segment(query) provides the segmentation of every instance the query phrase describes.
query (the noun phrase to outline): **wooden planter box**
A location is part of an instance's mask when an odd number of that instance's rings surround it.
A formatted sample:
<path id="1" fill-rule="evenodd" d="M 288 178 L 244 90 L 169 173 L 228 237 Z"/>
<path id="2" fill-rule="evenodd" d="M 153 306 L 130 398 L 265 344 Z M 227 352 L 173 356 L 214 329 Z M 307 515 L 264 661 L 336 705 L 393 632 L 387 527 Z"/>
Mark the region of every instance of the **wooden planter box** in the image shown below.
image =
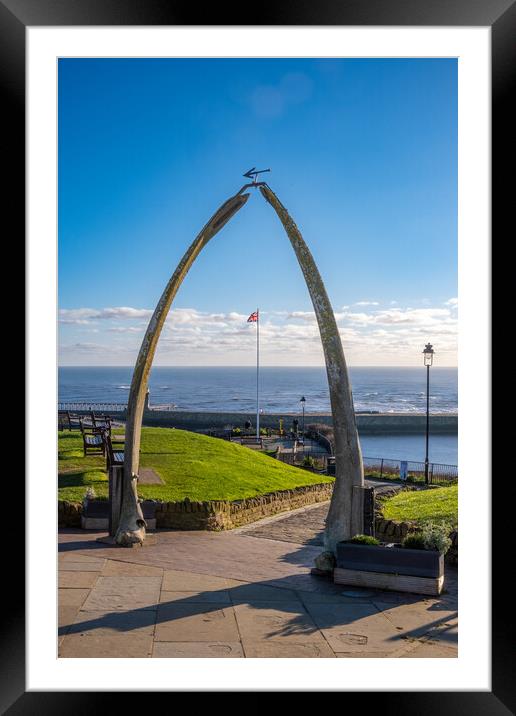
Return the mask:
<path id="1" fill-rule="evenodd" d="M 342 542 L 337 545 L 337 565 L 334 571 L 334 582 L 340 584 L 432 595 L 440 594 L 444 581 L 444 556 L 437 551 L 406 549 L 396 545 L 387 546 L 360 545 L 347 542 Z"/>

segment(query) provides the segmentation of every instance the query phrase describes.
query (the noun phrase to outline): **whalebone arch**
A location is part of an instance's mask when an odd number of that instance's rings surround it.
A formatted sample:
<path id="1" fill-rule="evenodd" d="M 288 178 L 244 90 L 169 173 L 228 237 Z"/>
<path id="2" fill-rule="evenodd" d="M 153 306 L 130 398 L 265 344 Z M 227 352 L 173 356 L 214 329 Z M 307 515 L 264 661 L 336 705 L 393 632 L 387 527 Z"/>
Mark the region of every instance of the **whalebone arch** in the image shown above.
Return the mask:
<path id="1" fill-rule="evenodd" d="M 326 365 L 335 438 L 335 483 L 325 531 L 325 549 L 334 553 L 337 542 L 362 532 L 363 526 L 362 507 L 363 468 L 356 427 L 350 383 L 340 336 L 333 311 L 323 282 L 312 255 L 291 216 L 268 185 L 260 183 L 246 186 L 258 186 L 262 195 L 275 211 L 283 226 L 296 255 L 311 298 L 318 324 Z M 202 249 L 247 202 L 250 195 L 243 189 L 221 205 L 199 233 L 185 253 L 162 293 L 147 327 L 135 365 L 128 400 L 123 482 L 123 494 L 120 521 L 114 541 L 126 547 L 136 543 L 144 544 L 146 526 L 137 496 L 137 482 L 142 421 L 149 376 L 161 331 L 173 301 L 185 277 Z"/>

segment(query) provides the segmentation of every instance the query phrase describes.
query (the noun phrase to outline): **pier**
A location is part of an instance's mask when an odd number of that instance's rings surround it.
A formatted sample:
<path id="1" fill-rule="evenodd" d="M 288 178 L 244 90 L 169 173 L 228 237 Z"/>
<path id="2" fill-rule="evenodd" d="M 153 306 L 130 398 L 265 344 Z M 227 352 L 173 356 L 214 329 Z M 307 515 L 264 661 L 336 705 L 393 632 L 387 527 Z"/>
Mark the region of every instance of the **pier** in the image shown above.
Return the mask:
<path id="1" fill-rule="evenodd" d="M 242 427 L 246 420 L 250 420 L 253 424 L 256 417 L 253 413 L 189 411 L 168 409 L 164 406 L 155 406 L 144 411 L 143 425 L 150 427 L 171 427 L 194 431 L 217 429 L 223 430 L 229 427 Z M 419 434 L 425 432 L 426 418 L 425 414 L 397 413 L 356 413 L 357 426 L 360 434 Z M 59 410 L 67 410 L 78 413 L 87 413 L 91 411 L 110 414 L 114 419 L 125 421 L 126 405 L 109 403 L 58 403 Z M 430 429 L 433 434 L 458 434 L 458 414 L 437 413 L 430 416 Z M 264 428 L 278 429 L 280 419 L 283 419 L 283 428 L 289 432 L 293 420 L 301 416 L 297 413 L 261 413 L 260 418 L 260 425 Z M 332 413 L 306 413 L 305 424 L 316 423 L 332 424 Z"/>

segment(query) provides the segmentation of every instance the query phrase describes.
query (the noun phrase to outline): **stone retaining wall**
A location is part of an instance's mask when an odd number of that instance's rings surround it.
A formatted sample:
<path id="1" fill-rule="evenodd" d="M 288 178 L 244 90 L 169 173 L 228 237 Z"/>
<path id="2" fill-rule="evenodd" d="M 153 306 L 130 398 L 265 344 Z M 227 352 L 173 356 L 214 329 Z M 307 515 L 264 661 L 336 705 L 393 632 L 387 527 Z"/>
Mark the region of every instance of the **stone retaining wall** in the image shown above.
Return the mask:
<path id="1" fill-rule="evenodd" d="M 81 528 L 82 503 L 63 501 L 58 501 L 58 527 L 74 527 Z"/>
<path id="2" fill-rule="evenodd" d="M 418 531 L 415 522 L 407 521 L 397 521 L 384 519 L 380 516 L 375 519 L 375 537 L 382 542 L 401 542 L 407 535 L 410 531 Z M 455 564 L 458 562 L 458 530 L 453 530 L 449 536 L 452 542 L 451 546 L 445 556 L 448 561 Z"/>
<path id="3" fill-rule="evenodd" d="M 175 502 L 157 502 L 155 511 L 156 527 L 183 530 L 226 530 L 254 522 L 263 518 L 305 506 L 329 500 L 333 489 L 333 483 L 322 483 L 288 490 L 279 491 L 251 498 L 232 501 L 213 501 L 197 502 L 187 499 Z M 58 501 L 58 527 L 81 527 L 82 504 L 63 501 Z"/>
<path id="4" fill-rule="evenodd" d="M 223 501 L 193 502 L 187 499 L 180 502 L 159 503 L 156 512 L 156 526 L 161 527 L 185 530 L 225 530 L 251 523 L 266 517 L 312 504 L 325 501 L 331 498 L 333 483 L 324 483 L 310 486 L 301 487 L 290 490 L 279 491 L 256 497 L 233 501 Z"/>

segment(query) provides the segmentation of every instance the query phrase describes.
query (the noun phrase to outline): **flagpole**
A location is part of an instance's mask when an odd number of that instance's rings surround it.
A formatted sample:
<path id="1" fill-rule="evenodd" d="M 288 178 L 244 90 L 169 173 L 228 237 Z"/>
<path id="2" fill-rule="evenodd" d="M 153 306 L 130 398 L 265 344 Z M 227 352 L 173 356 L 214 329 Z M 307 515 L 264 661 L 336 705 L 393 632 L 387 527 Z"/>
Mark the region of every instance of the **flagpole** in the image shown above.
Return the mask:
<path id="1" fill-rule="evenodd" d="M 256 386 L 256 408 L 257 412 L 256 431 L 256 437 L 258 442 L 260 435 L 259 405 L 259 310 L 257 307 L 257 363 Z"/>

